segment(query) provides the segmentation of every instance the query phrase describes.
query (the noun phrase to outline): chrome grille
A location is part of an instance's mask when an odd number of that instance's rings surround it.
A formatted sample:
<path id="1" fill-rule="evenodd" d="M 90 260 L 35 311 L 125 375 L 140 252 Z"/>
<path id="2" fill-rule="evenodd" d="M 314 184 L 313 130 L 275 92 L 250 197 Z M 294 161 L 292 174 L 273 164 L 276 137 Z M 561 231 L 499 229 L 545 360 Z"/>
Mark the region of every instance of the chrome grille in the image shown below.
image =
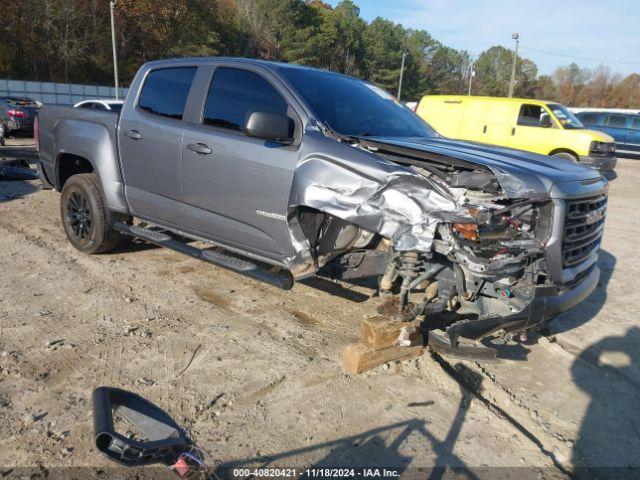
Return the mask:
<path id="1" fill-rule="evenodd" d="M 564 267 L 571 267 L 583 261 L 599 248 L 604 227 L 604 220 L 607 201 L 606 194 L 598 196 L 574 200 L 567 200 L 566 205 L 563 240 L 562 247 Z"/>

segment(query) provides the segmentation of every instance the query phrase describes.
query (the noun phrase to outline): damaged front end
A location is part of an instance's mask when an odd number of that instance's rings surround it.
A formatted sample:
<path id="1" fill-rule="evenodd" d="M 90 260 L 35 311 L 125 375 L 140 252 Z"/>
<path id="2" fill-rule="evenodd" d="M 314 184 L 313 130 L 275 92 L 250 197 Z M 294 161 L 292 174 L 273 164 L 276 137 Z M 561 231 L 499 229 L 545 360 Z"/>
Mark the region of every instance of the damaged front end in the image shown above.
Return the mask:
<path id="1" fill-rule="evenodd" d="M 351 163 L 347 164 L 333 157 L 304 159 L 296 172 L 289 221 L 294 241 L 299 247 L 291 267 L 303 276 L 311 270 L 335 278 L 348 279 L 379 276 L 380 314 L 420 324 L 432 347 L 443 354 L 484 359 L 495 359 L 495 351 L 476 343 L 498 331 L 505 340 L 539 326 L 564 307 L 549 308 L 548 299 L 558 295 L 559 290 L 550 277 L 545 251 L 552 229 L 554 204 L 546 195 L 501 171 L 497 172 L 480 165 L 366 139 L 357 139 L 352 144 L 355 149 L 376 154 L 378 165 L 369 171 Z"/>

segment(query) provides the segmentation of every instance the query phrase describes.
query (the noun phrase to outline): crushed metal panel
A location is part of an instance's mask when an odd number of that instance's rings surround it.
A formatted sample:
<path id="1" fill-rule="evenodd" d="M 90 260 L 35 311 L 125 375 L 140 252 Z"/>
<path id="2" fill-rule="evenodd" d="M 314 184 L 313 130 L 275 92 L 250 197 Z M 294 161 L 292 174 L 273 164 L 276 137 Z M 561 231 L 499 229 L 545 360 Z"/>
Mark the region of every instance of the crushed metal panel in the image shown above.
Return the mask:
<path id="1" fill-rule="evenodd" d="M 290 209 L 300 206 L 310 207 L 334 216 L 391 239 L 396 250 L 430 252 L 437 225 L 442 222 L 474 222 L 468 211 L 456 202 L 446 186 L 409 169 L 381 161 L 370 154 L 363 152 L 369 162 L 375 163 L 377 168 L 363 172 L 357 165 L 329 156 L 311 155 L 301 160 L 296 168 L 289 205 Z M 291 225 L 293 243 L 297 254 L 307 256 L 303 252 L 309 248 L 307 243 L 300 237 L 299 226 Z M 298 259 L 291 259 L 293 263 L 298 263 Z"/>

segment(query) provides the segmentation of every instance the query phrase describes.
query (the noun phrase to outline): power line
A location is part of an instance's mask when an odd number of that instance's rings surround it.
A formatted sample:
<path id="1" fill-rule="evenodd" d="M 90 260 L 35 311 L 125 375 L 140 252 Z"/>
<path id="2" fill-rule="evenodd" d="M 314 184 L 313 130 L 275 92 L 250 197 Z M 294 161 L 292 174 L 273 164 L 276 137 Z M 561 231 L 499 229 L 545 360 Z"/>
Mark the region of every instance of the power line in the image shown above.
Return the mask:
<path id="1" fill-rule="evenodd" d="M 555 56 L 577 60 L 584 61 L 606 64 L 631 65 L 640 65 L 640 62 L 611 61 L 607 60 L 595 59 L 591 58 L 574 56 L 570 55 L 562 54 L 548 51 L 525 47 L 519 47 L 524 50 L 541 53 Z"/>

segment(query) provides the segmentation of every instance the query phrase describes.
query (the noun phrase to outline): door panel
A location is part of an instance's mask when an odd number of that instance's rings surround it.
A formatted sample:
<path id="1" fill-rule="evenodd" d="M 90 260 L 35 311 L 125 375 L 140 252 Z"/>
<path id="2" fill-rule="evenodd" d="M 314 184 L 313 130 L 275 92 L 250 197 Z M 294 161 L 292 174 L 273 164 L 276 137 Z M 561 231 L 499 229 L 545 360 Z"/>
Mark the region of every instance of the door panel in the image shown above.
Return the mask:
<path id="1" fill-rule="evenodd" d="M 484 141 L 485 133 L 485 124 L 484 120 L 487 103 L 482 101 L 471 100 L 469 100 L 464 114 L 464 118 L 460 130 L 460 138 L 467 140 L 482 142 Z"/>
<path id="2" fill-rule="evenodd" d="M 524 104 L 519 107 L 519 111 L 516 125 L 511 128 L 509 147 L 547 155 L 550 151 L 550 145 L 552 145 L 553 136 L 555 129 L 552 127 L 543 127 L 541 119 L 544 115 L 551 115 L 543 106 L 531 104 Z"/>
<path id="3" fill-rule="evenodd" d="M 191 229 L 234 246 L 259 252 L 266 251 L 279 256 L 291 255 L 289 230 L 285 219 L 293 176 L 298 157 L 297 149 L 280 146 L 232 132 L 226 132 L 205 126 L 187 128 L 184 138 L 183 161 L 185 220 Z M 211 154 L 198 153 L 186 147 L 191 144 L 203 144 L 212 150 Z"/>
<path id="4" fill-rule="evenodd" d="M 176 224 L 180 223 L 183 212 L 180 200 L 182 188 L 182 139 L 185 125 L 181 121 L 192 81 L 197 70 L 196 66 L 153 70 L 148 76 L 141 93 L 138 108 L 132 107 L 122 115 L 119 127 L 119 148 L 126 191 L 126 195 L 130 208 L 135 215 Z"/>
<path id="5" fill-rule="evenodd" d="M 511 131 L 515 122 L 513 117 L 516 104 L 512 102 L 500 101 L 494 102 L 490 102 L 485 111 L 484 119 L 486 128 L 483 128 L 483 142 L 495 145 L 504 146 L 509 146 Z"/>
<path id="6" fill-rule="evenodd" d="M 298 159 L 298 148 L 249 137 L 243 133 L 244 124 L 251 113 L 257 111 L 287 115 L 293 118 L 295 113 L 272 84 L 256 72 L 240 68 L 216 67 L 205 103 L 202 124 L 196 125 L 190 124 L 185 131 L 183 146 L 183 165 L 185 217 L 190 229 L 233 246 L 279 259 L 289 256 L 293 253 L 286 216 L 293 175 Z"/>

